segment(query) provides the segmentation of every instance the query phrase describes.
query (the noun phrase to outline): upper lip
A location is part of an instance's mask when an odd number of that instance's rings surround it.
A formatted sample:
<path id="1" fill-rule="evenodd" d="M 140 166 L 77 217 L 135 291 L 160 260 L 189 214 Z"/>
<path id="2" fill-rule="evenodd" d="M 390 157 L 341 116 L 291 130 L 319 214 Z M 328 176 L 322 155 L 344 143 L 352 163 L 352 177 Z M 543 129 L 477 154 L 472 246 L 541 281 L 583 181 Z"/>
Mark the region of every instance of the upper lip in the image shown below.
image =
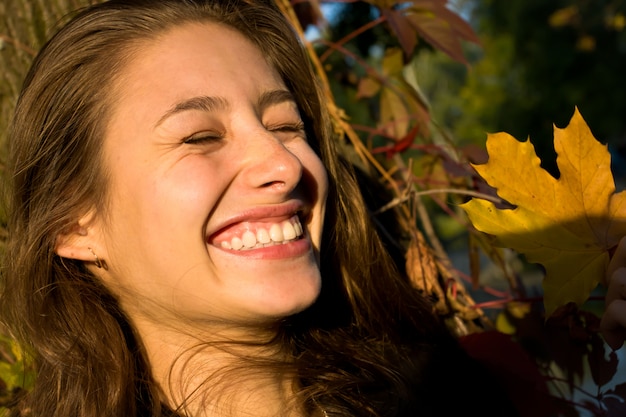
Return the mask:
<path id="1" fill-rule="evenodd" d="M 224 220 L 217 224 L 207 232 L 209 242 L 213 236 L 226 228 L 238 223 L 246 221 L 266 221 L 264 222 L 274 221 L 278 222 L 289 218 L 296 214 L 300 217 L 301 222 L 304 224 L 308 215 L 308 210 L 302 201 L 293 199 L 280 204 L 276 204 L 257 206 L 244 210 Z"/>

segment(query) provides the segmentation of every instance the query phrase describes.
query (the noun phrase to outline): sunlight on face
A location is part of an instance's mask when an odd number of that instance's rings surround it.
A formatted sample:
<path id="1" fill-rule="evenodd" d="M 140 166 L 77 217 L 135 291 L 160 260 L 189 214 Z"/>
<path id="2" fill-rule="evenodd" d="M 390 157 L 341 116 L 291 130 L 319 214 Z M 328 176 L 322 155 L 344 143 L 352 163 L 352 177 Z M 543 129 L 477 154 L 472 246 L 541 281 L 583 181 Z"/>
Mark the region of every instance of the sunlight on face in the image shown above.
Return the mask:
<path id="1" fill-rule="evenodd" d="M 105 165 L 109 173 L 109 211 L 98 219 L 109 268 L 104 278 L 134 321 L 159 326 L 182 319 L 190 323 L 261 322 L 292 314 L 309 306 L 318 296 L 321 283 L 318 261 L 328 183 L 323 164 L 308 144 L 297 106 L 279 76 L 253 44 L 235 30 L 213 23 L 184 25 L 168 32 L 155 42 L 146 42 L 123 72 L 115 91 L 117 99 L 104 143 Z"/>

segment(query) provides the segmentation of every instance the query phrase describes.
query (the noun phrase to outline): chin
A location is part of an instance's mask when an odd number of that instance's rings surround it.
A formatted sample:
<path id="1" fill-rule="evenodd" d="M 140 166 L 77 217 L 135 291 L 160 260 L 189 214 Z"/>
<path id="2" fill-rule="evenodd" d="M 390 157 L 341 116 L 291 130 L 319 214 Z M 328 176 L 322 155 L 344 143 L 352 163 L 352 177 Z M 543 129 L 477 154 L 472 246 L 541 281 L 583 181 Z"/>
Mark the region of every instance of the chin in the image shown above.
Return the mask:
<path id="1" fill-rule="evenodd" d="M 265 295 L 259 302 L 259 304 L 269 317 L 276 319 L 283 318 L 302 312 L 313 305 L 319 296 L 321 289 L 321 281 L 318 274 L 317 279 L 313 279 L 306 283 L 302 283 L 296 288 L 285 288 L 269 290 L 264 291 Z"/>

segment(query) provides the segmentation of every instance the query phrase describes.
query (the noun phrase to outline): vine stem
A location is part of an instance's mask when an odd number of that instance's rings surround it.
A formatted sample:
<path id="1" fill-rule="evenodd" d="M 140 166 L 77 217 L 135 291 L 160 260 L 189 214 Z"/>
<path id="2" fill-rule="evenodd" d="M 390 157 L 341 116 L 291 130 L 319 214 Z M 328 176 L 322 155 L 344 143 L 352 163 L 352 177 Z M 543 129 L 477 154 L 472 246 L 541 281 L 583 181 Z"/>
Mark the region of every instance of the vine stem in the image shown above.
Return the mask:
<path id="1" fill-rule="evenodd" d="M 412 191 L 407 195 L 395 198 L 377 210 L 374 214 L 380 214 L 396 206 L 404 203 L 409 200 L 413 196 L 418 196 L 438 194 L 454 194 L 465 195 L 490 201 L 494 203 L 503 203 L 504 201 L 498 197 L 494 197 L 490 195 L 469 190 L 446 188 L 436 189 L 418 191 Z"/>
<path id="2" fill-rule="evenodd" d="M 18 49 L 22 50 L 32 56 L 35 56 L 37 51 L 20 42 L 5 35 L 0 34 L 0 41 L 5 42 L 12 45 Z"/>
<path id="3" fill-rule="evenodd" d="M 380 17 L 368 23 L 353 31 L 341 39 L 336 42 L 328 44 L 329 48 L 319 57 L 320 62 L 324 62 L 330 55 L 330 54 L 336 50 L 338 46 L 342 46 L 343 45 L 360 34 L 372 28 L 385 21 L 386 17 L 381 15 Z"/>

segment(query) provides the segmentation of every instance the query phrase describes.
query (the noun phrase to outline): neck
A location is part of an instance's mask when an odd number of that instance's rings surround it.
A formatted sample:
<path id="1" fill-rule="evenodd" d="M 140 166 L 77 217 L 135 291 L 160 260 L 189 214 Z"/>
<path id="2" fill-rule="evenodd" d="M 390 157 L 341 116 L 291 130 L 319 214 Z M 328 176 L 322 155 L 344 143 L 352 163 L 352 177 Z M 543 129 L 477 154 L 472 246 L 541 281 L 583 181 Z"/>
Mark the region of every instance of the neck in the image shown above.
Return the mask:
<path id="1" fill-rule="evenodd" d="M 285 369 L 279 370 L 277 366 L 262 366 L 268 363 L 286 363 L 289 357 L 275 344 L 268 343 L 276 334 L 266 330 L 240 328 L 236 331 L 232 327 L 220 329 L 213 325 L 210 331 L 197 329 L 193 331 L 150 326 L 145 323 L 137 326 L 147 353 L 153 376 L 162 389 L 165 402 L 174 409 L 183 409 L 187 414 L 196 417 L 226 416 L 231 417 L 253 416 L 258 417 L 288 417 L 302 416 L 295 406 L 292 412 L 285 412 L 286 406 L 293 398 L 294 378 Z M 205 337 L 197 336 L 204 333 Z"/>

